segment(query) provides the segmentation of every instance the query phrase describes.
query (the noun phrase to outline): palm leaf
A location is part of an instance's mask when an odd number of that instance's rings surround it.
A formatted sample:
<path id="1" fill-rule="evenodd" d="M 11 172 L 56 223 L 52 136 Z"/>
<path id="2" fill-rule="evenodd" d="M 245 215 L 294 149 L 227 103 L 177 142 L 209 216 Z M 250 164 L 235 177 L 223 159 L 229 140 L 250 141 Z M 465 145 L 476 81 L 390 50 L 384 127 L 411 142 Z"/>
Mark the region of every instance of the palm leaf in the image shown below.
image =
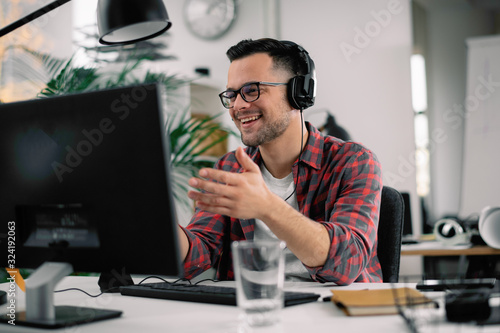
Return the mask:
<path id="1" fill-rule="evenodd" d="M 12 49 L 16 50 L 17 49 L 22 51 L 26 54 L 30 56 L 42 64 L 45 70 L 47 75 L 52 76 L 59 72 L 66 62 L 66 60 L 51 56 L 50 54 L 36 51 L 29 48 L 23 45 L 12 45 L 8 47 L 7 46 L 6 50 Z M 40 72 L 35 70 L 34 70 L 33 66 L 29 65 L 28 62 L 22 60 L 20 64 L 14 64 L 13 68 L 18 70 L 18 72 L 24 70 L 28 69 L 29 76 L 26 74 L 26 78 L 40 77 Z M 17 59 L 24 59 L 24 57 L 14 57 Z"/>

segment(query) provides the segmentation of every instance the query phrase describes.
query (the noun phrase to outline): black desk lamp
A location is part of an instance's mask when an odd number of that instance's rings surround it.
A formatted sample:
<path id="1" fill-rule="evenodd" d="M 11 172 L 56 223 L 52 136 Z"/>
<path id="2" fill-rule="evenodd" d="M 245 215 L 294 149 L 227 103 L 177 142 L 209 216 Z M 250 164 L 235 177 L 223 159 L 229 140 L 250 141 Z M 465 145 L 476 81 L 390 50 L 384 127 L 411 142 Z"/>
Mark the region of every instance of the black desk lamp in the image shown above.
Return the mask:
<path id="1" fill-rule="evenodd" d="M 144 40 L 158 36 L 170 28 L 172 24 L 169 18 L 165 7 L 162 0 L 99 0 L 97 8 L 97 17 L 99 32 L 99 42 L 107 45 L 135 43 Z M 34 12 L 16 21 L 0 30 L 0 37 L 1 37 L 72 0 L 56 0 Z"/>

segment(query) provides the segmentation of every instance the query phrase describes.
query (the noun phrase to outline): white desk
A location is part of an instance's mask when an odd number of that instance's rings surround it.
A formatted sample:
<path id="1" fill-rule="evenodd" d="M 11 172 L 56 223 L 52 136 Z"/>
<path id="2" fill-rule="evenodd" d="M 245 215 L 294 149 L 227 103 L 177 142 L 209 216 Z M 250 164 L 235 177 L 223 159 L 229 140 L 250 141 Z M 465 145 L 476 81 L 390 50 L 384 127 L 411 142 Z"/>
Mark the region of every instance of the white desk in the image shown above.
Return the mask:
<path id="1" fill-rule="evenodd" d="M 282 321 L 279 325 L 264 329 L 249 329 L 241 326 L 239 320 L 239 308 L 232 306 L 216 305 L 122 296 L 118 294 L 106 294 L 96 298 L 91 298 L 78 291 L 55 293 L 55 304 L 122 310 L 124 314 L 119 318 L 56 330 L 59 332 L 70 333 L 103 332 L 110 333 L 137 332 L 141 333 L 154 332 L 208 333 L 213 332 L 221 333 L 252 332 L 268 333 L 309 332 L 410 332 L 399 315 L 356 317 L 348 317 L 330 302 L 317 302 L 289 307 L 282 310 Z M 446 322 L 443 308 L 434 311 L 434 323 L 427 325 L 423 332 L 467 332 L 496 333 L 500 332 L 500 325 L 481 327 L 471 324 L 455 324 Z M 295 283 L 286 285 L 287 290 L 301 290 L 319 293 L 323 296 L 329 296 L 331 288 L 363 289 L 368 288 L 390 288 L 389 284 L 355 284 L 345 287 L 312 283 Z M 57 286 L 56 290 L 74 287 L 81 288 L 92 294 L 98 294 L 97 278 L 89 277 L 67 277 Z M 47 332 L 47 330 L 0 324 L 0 332 Z M 17 298 L 18 308 L 24 306 L 24 295 L 21 291 Z M 0 289 L 7 290 L 7 284 L 1 284 Z M 5 312 L 6 305 L 0 305 L 0 311 Z"/>

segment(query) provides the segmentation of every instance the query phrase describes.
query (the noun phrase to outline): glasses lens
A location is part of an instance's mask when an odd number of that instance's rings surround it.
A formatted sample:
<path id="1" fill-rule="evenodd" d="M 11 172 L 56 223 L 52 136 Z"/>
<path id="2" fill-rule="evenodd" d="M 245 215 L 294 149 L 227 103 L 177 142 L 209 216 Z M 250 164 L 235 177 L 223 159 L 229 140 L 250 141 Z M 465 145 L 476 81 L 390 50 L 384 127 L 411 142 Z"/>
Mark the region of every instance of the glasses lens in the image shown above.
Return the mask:
<path id="1" fill-rule="evenodd" d="M 260 95 L 260 92 L 258 83 L 249 83 L 251 84 L 244 85 L 241 89 L 241 93 L 244 98 L 246 102 L 252 102 L 258 99 Z"/>
<path id="2" fill-rule="evenodd" d="M 243 86 L 237 91 L 228 90 L 223 92 L 219 95 L 222 103 L 225 108 L 230 108 L 234 106 L 234 102 L 238 93 L 240 93 L 243 98 L 246 102 L 253 102 L 257 100 L 260 96 L 259 83 L 250 83 Z"/>
<path id="3" fill-rule="evenodd" d="M 221 101 L 224 107 L 229 108 L 231 107 L 234 102 L 234 101 L 236 94 L 234 91 L 226 91 L 220 94 Z"/>

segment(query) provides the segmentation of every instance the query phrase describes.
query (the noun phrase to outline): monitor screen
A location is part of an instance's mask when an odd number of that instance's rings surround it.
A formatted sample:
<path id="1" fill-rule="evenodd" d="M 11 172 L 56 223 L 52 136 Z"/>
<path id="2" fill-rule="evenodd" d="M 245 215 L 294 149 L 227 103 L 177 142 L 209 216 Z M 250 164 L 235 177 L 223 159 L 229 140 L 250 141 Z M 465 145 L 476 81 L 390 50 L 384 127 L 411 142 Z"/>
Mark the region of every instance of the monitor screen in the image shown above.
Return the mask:
<path id="1" fill-rule="evenodd" d="M 67 262 L 78 272 L 125 272 L 129 274 L 156 274 L 170 276 L 181 276 L 181 264 L 177 241 L 177 225 L 169 169 L 169 139 L 166 127 L 163 103 L 164 95 L 160 85 L 153 84 L 121 88 L 0 105 L 0 241 L 3 253 L 7 254 L 7 235 L 15 234 L 15 267 L 20 268 L 36 268 L 46 261 Z M 7 255 L 2 255 L 1 266 L 7 268 Z"/>

